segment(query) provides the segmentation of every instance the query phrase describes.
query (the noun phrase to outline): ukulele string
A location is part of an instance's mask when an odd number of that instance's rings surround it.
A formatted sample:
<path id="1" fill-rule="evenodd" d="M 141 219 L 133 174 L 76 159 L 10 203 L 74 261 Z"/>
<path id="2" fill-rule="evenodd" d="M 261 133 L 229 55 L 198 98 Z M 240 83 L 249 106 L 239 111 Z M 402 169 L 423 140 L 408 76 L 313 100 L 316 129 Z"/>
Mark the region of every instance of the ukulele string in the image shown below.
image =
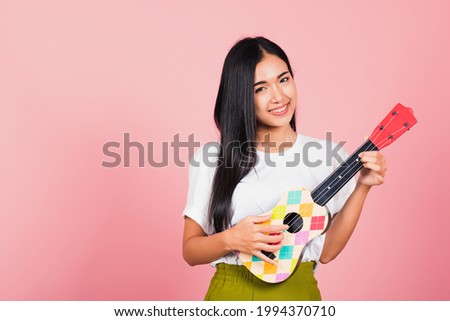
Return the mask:
<path id="1" fill-rule="evenodd" d="M 355 162 L 355 163 L 350 166 L 350 167 L 345 169 L 341 176 L 344 176 L 350 172 L 360 164 L 360 162 Z M 292 219 L 287 223 L 289 226 L 299 220 L 302 217 L 297 215 L 297 216 Z M 378 149 L 381 150 L 386 144 L 389 140 L 389 136 L 380 142 L 380 146 L 382 146 Z M 388 122 L 383 128 L 384 129 L 388 128 L 388 127 L 392 121 L 400 112 L 396 112 L 396 113 Z M 340 182 L 340 178 L 335 178 L 329 185 L 330 189 L 335 187 L 333 185 L 338 179 L 338 183 Z M 318 201 L 324 196 L 327 191 L 328 190 L 324 190 L 318 195 L 317 200 Z M 376 139 L 380 136 L 382 131 L 380 129 L 379 133 L 375 134 L 374 137 L 369 137 L 369 140 Z M 402 130 L 402 128 L 393 133 L 393 135 L 397 133 Z M 341 185 L 338 189 L 342 188 L 346 183 Z M 377 149 L 371 149 L 368 151 L 372 151 Z M 352 155 L 353 156 L 354 152 Z"/>
<path id="2" fill-rule="evenodd" d="M 337 185 L 336 186 L 336 182 L 338 185 L 341 181 L 341 177 L 337 177 L 327 186 L 330 188 L 322 190 L 316 198 L 316 201 L 319 202 L 323 199 L 323 197 L 327 195 L 328 190 L 329 190 L 338 186 L 340 186 L 336 188 L 339 189 L 343 187 L 347 182 L 341 184 L 341 186 Z M 358 162 L 355 161 L 354 163 L 343 171 L 340 176 L 343 177 L 349 173 L 350 173 L 357 167 L 361 164 L 361 163 L 358 158 Z M 386 138 L 379 142 L 380 148 L 377 148 L 375 145 L 366 151 L 373 151 L 380 150 L 384 147 L 386 146 L 390 139 Z M 402 129 L 398 130 L 392 134 L 395 134 L 402 130 Z"/>
<path id="3" fill-rule="evenodd" d="M 317 197 L 317 202 L 321 199 L 323 195 L 326 195 L 327 191 L 332 188 L 332 186 L 337 180 L 341 181 L 340 180 L 339 176 L 331 182 L 329 186 L 330 188 L 327 190 L 322 190 Z M 351 165 L 351 167 L 345 169 L 341 176 L 344 176 L 350 172 L 357 166 L 358 166 L 360 162 L 355 162 L 355 163 Z M 372 136 L 367 139 L 372 142 L 378 138 L 381 135 L 382 131 L 381 129 L 379 132 Z M 383 129 L 387 129 L 396 115 L 397 115 L 401 112 L 396 112 L 396 114 L 391 117 L 385 126 L 383 126 Z M 389 138 L 386 138 L 380 142 L 380 145 L 385 142 L 389 142 Z M 383 146 L 378 149 L 380 150 L 386 145 L 383 145 Z M 372 151 L 377 149 L 371 149 L 368 151 Z M 349 157 L 350 159 L 354 154 L 354 153 Z M 395 134 L 402 129 L 401 129 L 394 133 Z M 346 184 L 342 184 L 340 188 Z"/>
<path id="4" fill-rule="evenodd" d="M 295 224 L 298 220 L 302 219 L 302 217 L 297 215 L 297 216 L 294 217 L 287 222 L 287 225 L 291 226 L 291 224 Z M 353 164 L 342 173 L 341 175 L 344 176 L 359 164 L 359 161 L 358 164 Z M 326 190 L 320 193 L 318 198 L 316 198 L 317 203 L 322 197 L 323 196 L 325 196 Z M 330 188 L 335 187 L 331 185 L 339 178 L 333 180 L 333 181 L 330 185 L 329 184 Z M 305 211 L 307 210 L 301 210 L 299 214 Z M 343 183 L 342 186 L 344 185 Z"/>
<path id="5" fill-rule="evenodd" d="M 379 145 L 380 147 L 378 148 L 375 146 L 368 150 L 366 151 L 373 151 L 380 150 L 386 146 L 388 145 L 390 138 L 386 138 L 381 141 L 380 141 Z M 358 166 L 361 162 L 359 161 L 354 163 L 341 174 L 341 176 L 345 176 L 346 175 Z M 341 182 L 339 177 L 333 180 L 329 185 L 329 189 L 335 188 L 335 183 L 337 180 L 337 183 Z M 323 190 L 316 199 L 317 199 L 318 203 L 322 197 L 326 195 L 327 190 Z M 404 129 L 400 129 L 396 131 L 391 135 L 395 135 L 399 132 L 403 130 Z M 339 189 L 343 187 L 347 182 L 346 182 L 337 188 Z"/>
<path id="6" fill-rule="evenodd" d="M 379 148 L 380 150 L 386 146 L 388 145 L 389 139 L 392 139 L 390 138 L 387 139 L 383 141 L 385 142 L 384 144 L 380 144 L 380 148 Z M 406 131 L 405 130 L 404 128 L 400 128 L 400 129 L 396 131 L 391 134 L 393 136 L 402 131 Z"/>
<path id="7" fill-rule="evenodd" d="M 298 215 L 295 216 L 287 222 L 285 224 L 289 225 L 290 226 L 296 223 L 298 220 L 303 219 L 301 215 L 300 214 L 308 211 L 309 213 L 310 209 L 304 209 L 299 211 Z M 346 176 L 345 175 L 359 164 L 359 161 L 358 164 L 354 164 L 348 169 L 347 170 L 345 174 L 343 172 L 342 176 Z M 389 140 L 389 138 L 385 138 L 379 143 L 382 144 L 383 144 Z M 403 129 L 400 129 L 393 133 L 394 135 Z M 336 180 L 336 178 L 329 186 L 331 187 L 332 185 Z M 321 199 L 319 198 L 323 196 L 321 195 L 320 195 L 318 199 Z M 342 184 L 342 185 L 339 189 L 344 185 L 346 184 Z M 314 203 L 312 203 L 312 206 L 314 206 Z M 380 150 L 382 148 L 381 146 Z M 377 149 L 372 149 L 375 150 Z"/>
<path id="8" fill-rule="evenodd" d="M 294 218 L 290 219 L 287 223 L 287 225 L 291 226 L 291 225 L 296 223 L 299 220 L 303 218 L 297 214 Z M 346 169 L 342 176 L 344 176 L 359 164 L 359 161 L 358 164 L 352 164 L 351 167 Z M 319 194 L 319 196 L 320 197 L 316 198 L 317 203 L 322 197 L 323 196 L 325 196 L 326 190 Z M 332 188 L 332 184 L 338 179 L 336 179 L 329 185 L 331 189 Z M 307 210 L 301 210 L 299 214 L 305 211 Z M 343 183 L 342 186 L 344 185 Z"/>

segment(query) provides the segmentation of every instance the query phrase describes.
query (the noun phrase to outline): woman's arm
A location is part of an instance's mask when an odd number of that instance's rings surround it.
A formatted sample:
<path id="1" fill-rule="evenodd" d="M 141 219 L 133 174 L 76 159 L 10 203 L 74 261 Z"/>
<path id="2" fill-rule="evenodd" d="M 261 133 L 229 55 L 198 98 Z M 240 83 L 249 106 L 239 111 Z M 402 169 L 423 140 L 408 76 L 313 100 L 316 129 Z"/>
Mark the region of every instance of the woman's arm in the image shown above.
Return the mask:
<path id="1" fill-rule="evenodd" d="M 204 233 L 203 229 L 192 219 L 188 217 L 185 217 L 184 233 L 183 240 L 183 257 L 188 264 L 192 266 L 196 265 L 209 263 L 225 255 L 231 251 L 225 239 L 225 232 L 215 234 L 208 236 Z"/>
<path id="2" fill-rule="evenodd" d="M 382 154 L 375 151 L 364 152 L 359 155 L 364 167 L 361 172 L 355 189 L 339 212 L 332 221 L 330 227 L 326 233 L 325 241 L 322 253 L 320 258 L 320 262 L 325 264 L 333 260 L 344 248 L 351 236 L 359 219 L 363 206 L 364 202 L 369 191 L 372 186 L 384 183 L 384 177 L 387 170 L 385 160 Z"/>
<path id="3" fill-rule="evenodd" d="M 262 250 L 273 252 L 278 250 L 282 247 L 281 243 L 277 245 L 270 245 L 267 243 L 277 243 L 282 241 L 284 237 L 282 233 L 278 235 L 267 235 L 270 233 L 277 233 L 288 228 L 288 225 L 276 225 L 278 226 L 256 224 L 269 220 L 271 214 L 260 216 L 249 216 L 244 219 L 234 226 L 222 232 L 207 236 L 203 230 L 195 221 L 188 217 L 185 218 L 184 234 L 183 239 L 183 257 L 188 264 L 192 266 L 202 264 L 207 264 L 216 260 L 232 251 L 236 250 L 254 255 L 269 263 L 276 264 L 275 262 L 261 253 Z"/>

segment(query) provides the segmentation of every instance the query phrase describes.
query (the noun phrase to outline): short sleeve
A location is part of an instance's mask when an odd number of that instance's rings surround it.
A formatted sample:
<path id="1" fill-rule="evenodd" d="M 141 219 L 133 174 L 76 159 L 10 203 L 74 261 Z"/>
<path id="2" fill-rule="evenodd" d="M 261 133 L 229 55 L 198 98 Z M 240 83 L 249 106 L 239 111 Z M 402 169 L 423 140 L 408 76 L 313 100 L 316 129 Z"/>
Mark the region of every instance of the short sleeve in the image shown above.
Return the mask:
<path id="1" fill-rule="evenodd" d="M 207 216 L 213 177 L 215 168 L 212 163 L 204 160 L 204 152 L 205 146 L 203 146 L 193 156 L 189 163 L 188 186 L 186 205 L 182 213 L 183 217 L 188 216 L 202 227 L 206 234 L 211 234 L 209 232 Z"/>
<path id="2" fill-rule="evenodd" d="M 355 188 L 356 184 L 355 178 L 353 177 L 343 186 L 339 192 L 334 195 L 334 196 L 326 205 L 332 215 L 333 216 L 340 211 Z M 340 166 L 341 162 L 340 161 L 344 162 L 348 157 L 348 153 L 343 149 L 345 148 L 340 148 L 337 153 L 340 157 L 339 161 L 338 159 L 333 159 L 333 171 Z M 335 145 L 335 143 L 333 147 L 337 145 Z"/>

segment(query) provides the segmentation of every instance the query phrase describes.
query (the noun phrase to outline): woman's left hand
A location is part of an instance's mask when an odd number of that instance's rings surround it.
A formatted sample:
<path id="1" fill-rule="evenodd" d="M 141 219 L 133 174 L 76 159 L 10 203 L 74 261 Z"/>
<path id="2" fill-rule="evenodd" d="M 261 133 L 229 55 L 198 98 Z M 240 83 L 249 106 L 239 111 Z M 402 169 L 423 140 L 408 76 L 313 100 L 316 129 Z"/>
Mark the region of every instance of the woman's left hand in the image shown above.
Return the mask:
<path id="1" fill-rule="evenodd" d="M 387 168 L 384 156 L 380 152 L 376 151 L 367 151 L 359 154 L 360 160 L 363 164 L 364 167 L 361 169 L 358 181 L 358 184 L 369 186 L 379 185 L 384 183 L 385 179 L 385 175 Z"/>

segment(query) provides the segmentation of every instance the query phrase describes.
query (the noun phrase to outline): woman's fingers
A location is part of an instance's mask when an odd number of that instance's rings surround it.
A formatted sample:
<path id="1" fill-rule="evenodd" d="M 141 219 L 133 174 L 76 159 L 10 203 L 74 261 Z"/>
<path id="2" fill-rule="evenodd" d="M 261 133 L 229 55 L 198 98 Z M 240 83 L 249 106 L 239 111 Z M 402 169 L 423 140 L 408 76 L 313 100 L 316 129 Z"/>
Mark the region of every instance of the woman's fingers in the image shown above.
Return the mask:
<path id="1" fill-rule="evenodd" d="M 261 243 L 260 246 L 261 251 L 274 252 L 275 252 L 281 249 L 282 248 L 282 244 L 271 245 L 269 244 Z"/>
<path id="2" fill-rule="evenodd" d="M 267 256 L 260 252 L 256 252 L 251 254 L 253 255 L 268 263 L 275 265 L 277 265 L 277 262 L 267 257 Z"/>
<path id="3" fill-rule="evenodd" d="M 270 235 L 262 234 L 260 240 L 261 238 L 261 242 L 263 242 L 267 244 L 273 243 L 277 243 L 281 242 L 284 238 L 284 236 L 281 232 L 280 234 L 272 235 Z"/>
<path id="4" fill-rule="evenodd" d="M 362 157 L 363 156 L 372 156 L 377 157 L 378 154 L 379 156 L 379 152 L 377 151 L 364 151 L 366 152 L 361 152 L 358 156 Z"/>
<path id="5" fill-rule="evenodd" d="M 267 214 L 253 216 L 249 216 L 244 219 L 246 219 L 254 223 L 262 223 L 266 221 L 271 218 L 271 213 Z"/>
<path id="6" fill-rule="evenodd" d="M 282 247 L 282 240 L 285 238 L 282 232 L 288 229 L 290 225 L 284 224 L 271 225 L 269 224 L 259 224 L 266 222 L 271 218 L 272 214 L 268 214 L 246 217 L 243 221 L 245 222 L 238 223 L 243 234 L 242 234 L 246 240 L 241 248 L 243 252 L 250 253 L 264 261 L 271 264 L 277 265 L 276 261 L 271 259 L 262 253 L 262 251 L 273 252 L 279 251 Z"/>
<path id="7" fill-rule="evenodd" d="M 258 223 L 263 223 L 269 220 L 272 215 L 271 213 L 262 215 L 254 216 L 249 216 L 244 219 L 248 221 L 249 222 L 256 223 L 255 226 L 255 231 L 263 233 L 270 233 L 283 231 L 288 229 L 290 225 L 284 224 L 278 224 L 274 225 L 264 224 L 260 224 Z"/>
<path id="8" fill-rule="evenodd" d="M 371 169 L 375 171 L 379 171 L 381 169 L 380 165 L 374 164 L 376 163 L 370 163 L 368 162 L 363 164 L 363 166 L 366 168 Z"/>
<path id="9" fill-rule="evenodd" d="M 263 243 L 262 243 L 258 246 L 262 249 L 259 251 L 254 251 L 252 254 L 257 257 L 266 262 L 274 265 L 278 265 L 276 261 L 271 259 L 262 253 L 262 251 L 271 252 L 273 252 L 272 253 L 280 250 L 282 246 L 281 244 L 274 245 L 270 245 Z"/>
<path id="10" fill-rule="evenodd" d="M 358 182 L 364 185 L 371 186 L 383 184 L 385 181 L 385 175 L 387 168 L 385 157 L 378 151 L 365 151 L 367 152 L 362 152 L 358 155 L 364 167 L 364 169 L 360 174 Z"/>
<path id="11" fill-rule="evenodd" d="M 375 171 L 381 171 L 381 169 L 384 173 L 387 169 L 386 163 L 385 159 L 383 155 L 377 151 L 370 151 L 366 152 L 363 152 L 359 154 L 360 160 L 365 168 L 371 169 Z"/>
<path id="12" fill-rule="evenodd" d="M 258 227 L 258 231 L 262 233 L 269 233 L 280 232 L 288 229 L 290 225 L 284 224 L 281 225 L 259 225 Z"/>
<path id="13" fill-rule="evenodd" d="M 364 163 L 365 162 L 371 162 L 376 163 L 377 161 L 377 157 L 373 156 L 362 156 L 364 157 L 360 157 L 360 161 Z"/>

